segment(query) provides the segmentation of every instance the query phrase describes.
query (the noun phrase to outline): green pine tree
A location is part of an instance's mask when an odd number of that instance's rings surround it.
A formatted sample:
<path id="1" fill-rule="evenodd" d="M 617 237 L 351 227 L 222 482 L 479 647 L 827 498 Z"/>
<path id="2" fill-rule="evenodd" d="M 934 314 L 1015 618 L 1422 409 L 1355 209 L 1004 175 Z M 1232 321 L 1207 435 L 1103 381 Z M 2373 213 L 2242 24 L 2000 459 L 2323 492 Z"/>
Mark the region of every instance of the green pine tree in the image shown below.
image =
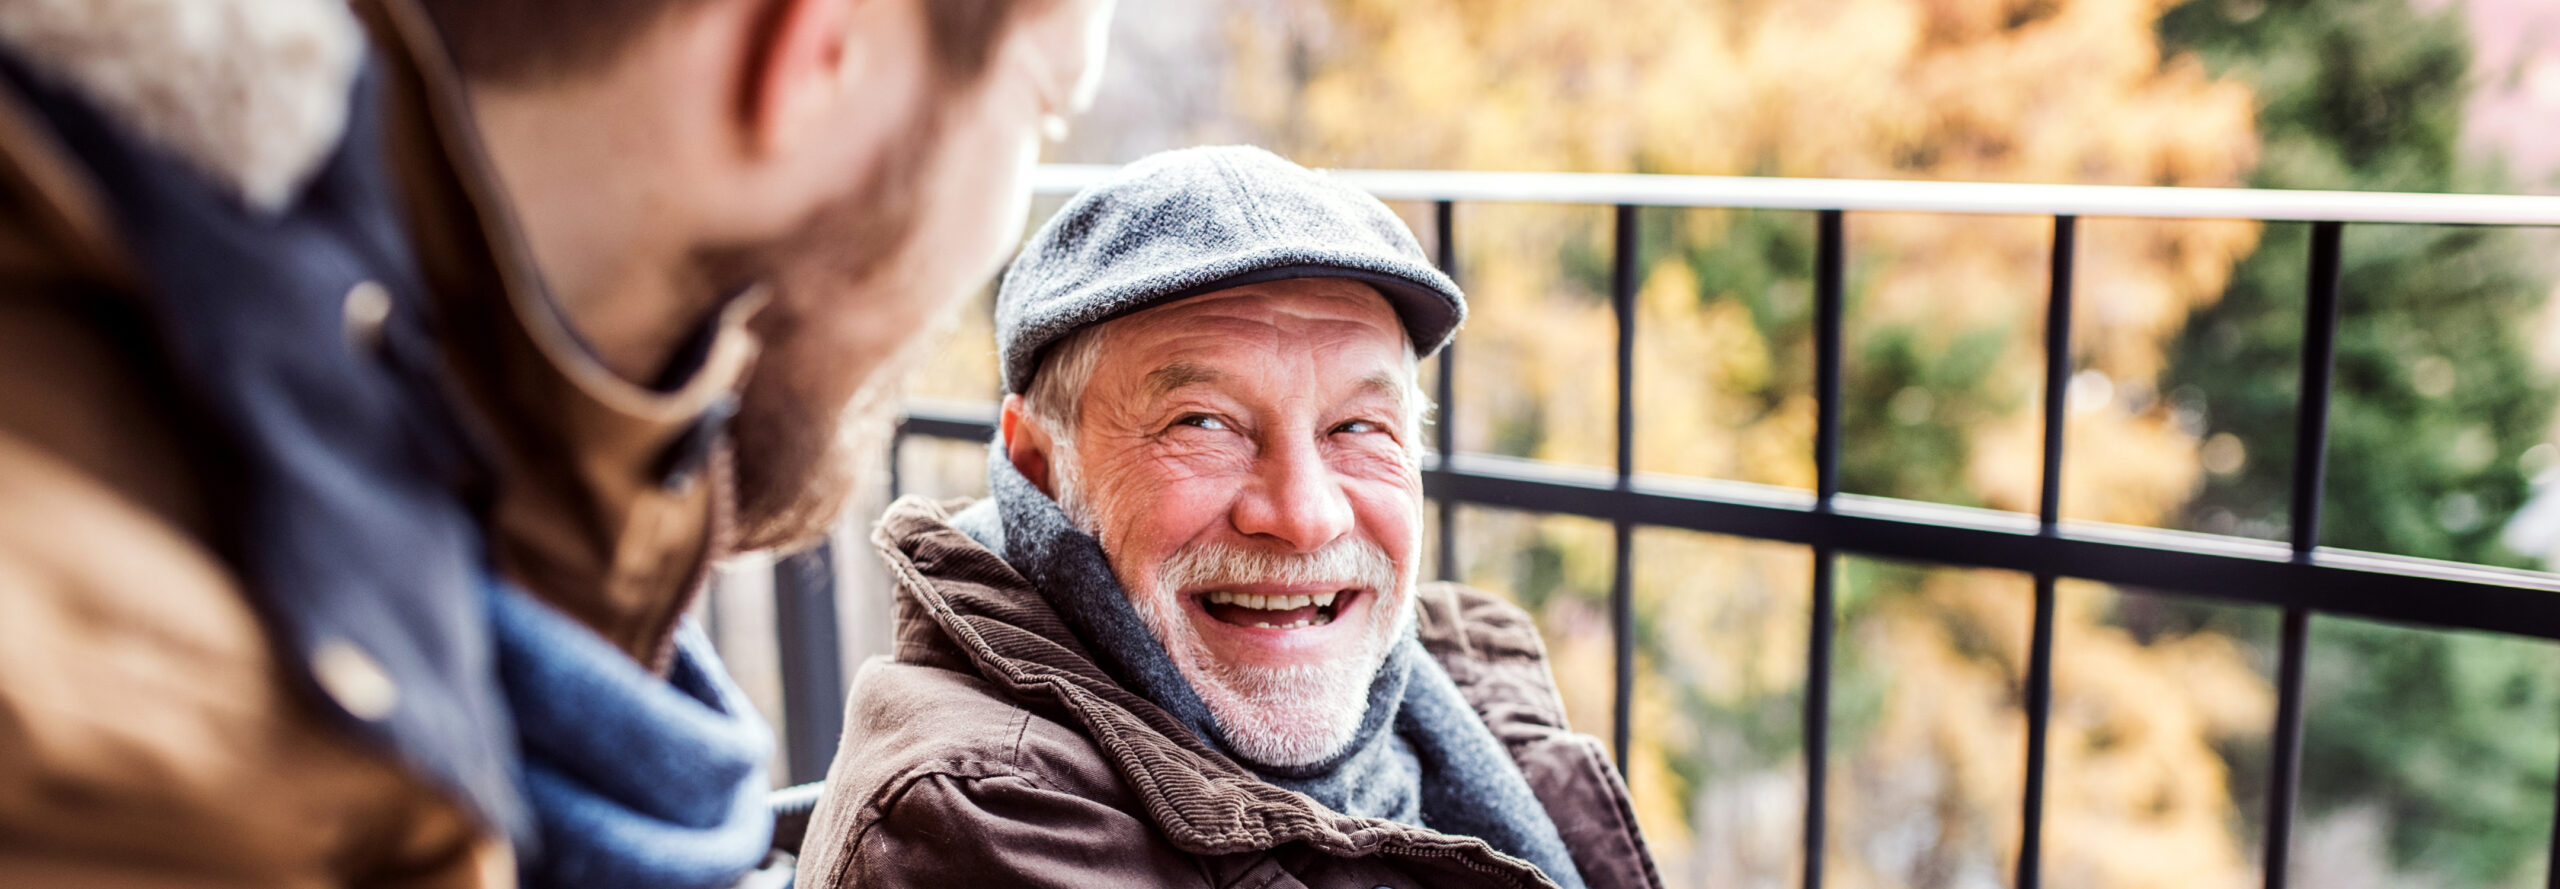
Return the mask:
<path id="1" fill-rule="evenodd" d="M 2521 459 L 2550 429 L 2552 385 L 2534 368 L 2524 330 L 2547 290 L 2524 235 L 2499 229 L 2363 225 L 2347 229 L 2333 408 L 2319 543 L 2330 546 L 2504 565 L 2526 562 L 2498 544 L 2498 532 L 2529 491 Z M 2560 760 L 2560 660 L 2547 645 L 2321 618 L 2312 639 L 2302 802 L 2314 817 L 2350 805 L 2378 805 L 2390 817 L 2390 853 L 2397 864 L 2466 885 L 2501 885 L 2538 872 L 2551 831 L 2555 762 Z M 2497 191 L 2502 183 L 2462 162 L 2459 139 L 2472 62 L 2459 6 L 2423 12 L 2408 0 L 2193 0 L 2168 13 L 2159 26 L 2164 42 L 2259 90 L 2263 159 L 2251 182 L 2256 187 L 2414 191 Z M 2211 434 L 2236 435 L 2248 455 L 2237 471 L 2212 477 L 2188 514 L 2196 528 L 2287 537 L 2310 226 L 2273 223 L 2220 302 L 2192 317 L 2163 388 Z"/>

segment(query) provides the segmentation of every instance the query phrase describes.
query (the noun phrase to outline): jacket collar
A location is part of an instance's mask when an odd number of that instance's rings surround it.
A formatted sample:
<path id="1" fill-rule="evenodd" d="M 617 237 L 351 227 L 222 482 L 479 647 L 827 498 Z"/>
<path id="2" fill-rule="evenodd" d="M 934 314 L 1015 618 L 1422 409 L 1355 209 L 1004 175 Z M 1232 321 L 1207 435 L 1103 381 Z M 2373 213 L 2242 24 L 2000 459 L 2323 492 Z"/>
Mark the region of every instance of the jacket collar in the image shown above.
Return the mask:
<path id="1" fill-rule="evenodd" d="M 976 673 L 1018 701 L 1050 703 L 1073 716 L 1136 795 L 1156 828 L 1174 846 L 1192 854 L 1215 855 L 1266 851 L 1292 842 L 1342 857 L 1390 856 L 1459 868 L 1494 886 L 1550 887 L 1528 863 L 1499 853 L 1481 840 L 1333 812 L 1262 779 L 1206 746 L 1174 716 L 1109 677 L 1045 598 L 999 556 L 950 524 L 951 506 L 909 496 L 892 506 L 873 536 L 898 584 L 898 659 Z"/>

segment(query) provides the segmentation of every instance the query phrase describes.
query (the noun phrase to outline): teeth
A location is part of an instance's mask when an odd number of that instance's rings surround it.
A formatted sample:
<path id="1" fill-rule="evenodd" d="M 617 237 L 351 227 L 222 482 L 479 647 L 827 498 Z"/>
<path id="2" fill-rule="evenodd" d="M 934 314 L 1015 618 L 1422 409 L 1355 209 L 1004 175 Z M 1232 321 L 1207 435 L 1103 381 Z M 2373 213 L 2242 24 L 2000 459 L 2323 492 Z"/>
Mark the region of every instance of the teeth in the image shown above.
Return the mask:
<path id="1" fill-rule="evenodd" d="M 1308 595 L 1264 595 L 1238 594 L 1228 591 L 1218 590 L 1205 593 L 1203 597 L 1208 604 L 1229 605 L 1256 610 L 1283 611 L 1314 607 L 1331 607 L 1337 599 L 1340 593 L 1330 592 Z"/>

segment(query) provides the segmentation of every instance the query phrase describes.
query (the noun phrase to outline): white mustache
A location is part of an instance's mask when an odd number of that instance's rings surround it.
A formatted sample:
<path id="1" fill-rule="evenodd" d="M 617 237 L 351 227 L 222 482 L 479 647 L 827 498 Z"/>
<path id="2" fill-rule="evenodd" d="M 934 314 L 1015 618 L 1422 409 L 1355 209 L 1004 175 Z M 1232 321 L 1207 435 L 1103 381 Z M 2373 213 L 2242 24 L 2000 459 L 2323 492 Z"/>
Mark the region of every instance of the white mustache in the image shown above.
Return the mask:
<path id="1" fill-rule="evenodd" d="M 1311 553 L 1281 553 L 1217 543 L 1203 543 L 1185 547 L 1166 559 L 1159 572 L 1159 583 L 1165 590 L 1212 589 L 1248 584 L 1322 585 L 1345 589 L 1393 590 L 1398 575 L 1394 562 L 1377 544 L 1363 539 L 1345 537 Z"/>

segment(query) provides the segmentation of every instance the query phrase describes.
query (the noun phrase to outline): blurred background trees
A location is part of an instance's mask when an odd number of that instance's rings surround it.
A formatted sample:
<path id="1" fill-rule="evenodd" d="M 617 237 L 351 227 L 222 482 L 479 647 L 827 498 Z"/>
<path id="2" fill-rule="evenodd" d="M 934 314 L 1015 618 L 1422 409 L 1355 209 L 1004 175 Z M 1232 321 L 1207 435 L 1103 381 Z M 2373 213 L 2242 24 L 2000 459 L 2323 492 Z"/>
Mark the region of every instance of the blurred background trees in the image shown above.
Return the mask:
<path id="1" fill-rule="evenodd" d="M 2469 7 L 2445 0 L 1626 0 L 1598 6 L 1511 0 L 1123 0 L 1104 101 L 1057 160 L 1110 162 L 1193 142 L 1254 141 L 1316 166 L 1630 172 L 2434 191 L 2510 191 L 2511 181 L 2465 142 L 2467 97 L 2510 76 L 2476 69 Z M 2068 519 L 2284 538 L 2307 234 L 2304 225 L 2088 219 L 2081 221 L 2063 508 Z M 2518 566 L 2546 551 L 2502 535 L 2552 458 L 2547 237 L 2478 229 L 2351 227 L 2323 544 Z M 2315 625 L 2298 886 L 2511 886 L 2538 881 L 2560 757 L 2560 662 L 2549 646 L 2321 619 Z M 2045 854 L 2048 886 L 2239 887 L 2258 883 L 2274 622 L 2267 612 L 2065 582 L 2059 598 Z M 2018 843 L 2030 578 L 1851 558 L 1843 561 L 1827 870 L 1834 887 L 2006 886 Z M 1641 817 L 1675 886 L 1795 887 L 1804 801 L 1801 725 L 1810 553 L 1795 547 L 1644 528 L 1636 537 L 1638 673 L 1628 768 Z M 2048 219 L 1852 213 L 1844 489 L 2011 512 L 2035 510 Z M 1641 227 L 1636 458 L 1640 472 L 1810 488 L 1812 216 L 1808 213 L 1645 210 Z M 1455 433 L 1463 450 L 1605 467 L 1614 453 L 1608 270 L 1608 208 L 1461 204 L 1454 229 L 1474 313 L 1456 351 Z M 1469 508 L 1460 512 L 1457 555 L 1465 580 L 1512 595 L 1541 617 L 1578 727 L 1610 731 L 1609 528 L 1600 522 Z M 995 387 L 984 320 L 972 319 L 921 382 L 922 395 L 983 400 Z M 978 489 L 983 448 L 910 443 L 909 489 L 961 494 Z M 1431 214 L 1411 206 L 1407 217 L 1429 242 Z"/>
<path id="2" fill-rule="evenodd" d="M 2547 237 L 2496 229 L 2397 228 L 2349 231 L 2338 347 L 2339 400 L 2334 404 L 2322 544 L 2501 565 L 2529 564 L 2500 542 L 2502 528 L 2527 497 L 2530 477 L 2547 467 L 2553 391 L 2530 336 L 2545 301 Z M 2393 865 L 2456 885 L 2496 885 L 2534 876 L 2549 840 L 2560 690 L 2548 647 L 2327 620 L 2315 632 L 2305 755 L 2305 803 L 2314 816 L 2352 814 L 2374 821 Z M 2514 186 L 2462 154 L 2464 98 L 2476 81 L 2470 35 L 2456 9 L 2420 9 L 2400 0 L 2296 0 L 2264 3 L 2193 2 L 2169 11 L 2158 29 L 2167 43 L 2195 53 L 2211 70 L 2258 85 L 2262 159 L 2248 182 L 2255 187 L 2504 192 Z M 2219 302 L 2197 313 L 2177 340 L 2170 379 L 2220 448 L 2257 457 L 2225 458 L 2184 512 L 2185 523 L 2204 530 L 2274 536 L 2288 534 L 2292 423 L 2308 227 L 2272 227 Z"/>

